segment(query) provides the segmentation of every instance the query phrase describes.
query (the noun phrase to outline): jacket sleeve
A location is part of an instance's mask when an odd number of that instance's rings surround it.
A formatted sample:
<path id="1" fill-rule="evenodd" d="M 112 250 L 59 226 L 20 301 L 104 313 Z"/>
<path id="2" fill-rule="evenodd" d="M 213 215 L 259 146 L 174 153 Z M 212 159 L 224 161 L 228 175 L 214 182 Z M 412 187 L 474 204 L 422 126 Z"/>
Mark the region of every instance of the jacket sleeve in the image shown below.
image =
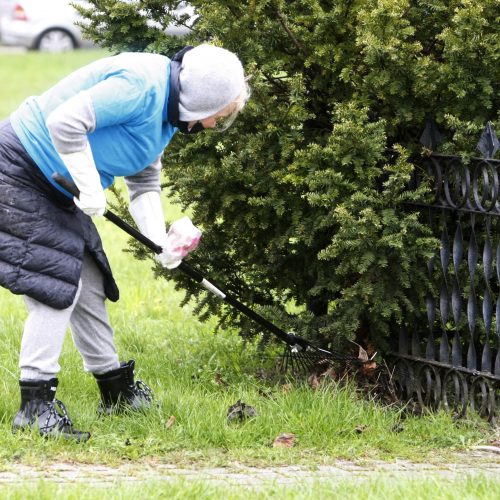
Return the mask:
<path id="1" fill-rule="evenodd" d="M 145 95 L 142 81 L 124 74 L 106 79 L 89 88 L 71 97 L 61 104 L 50 113 L 46 120 L 46 124 L 57 151 L 64 154 L 78 152 L 85 149 L 87 142 L 87 134 L 99 128 L 120 124 L 125 124 L 140 118 L 143 110 Z"/>
<path id="2" fill-rule="evenodd" d="M 55 109 L 47 118 L 46 124 L 55 147 L 60 154 L 67 154 L 79 152 L 85 149 L 87 142 L 87 134 L 95 129 L 96 123 L 94 110 L 91 102 L 90 97 L 87 93 L 80 92 Z"/>
<path id="3" fill-rule="evenodd" d="M 131 201 L 144 193 L 154 191 L 160 193 L 161 191 L 161 184 L 160 180 L 161 174 L 161 155 L 156 160 L 156 161 L 140 172 L 132 176 L 125 177 L 125 182 L 128 189 L 130 200 Z"/>

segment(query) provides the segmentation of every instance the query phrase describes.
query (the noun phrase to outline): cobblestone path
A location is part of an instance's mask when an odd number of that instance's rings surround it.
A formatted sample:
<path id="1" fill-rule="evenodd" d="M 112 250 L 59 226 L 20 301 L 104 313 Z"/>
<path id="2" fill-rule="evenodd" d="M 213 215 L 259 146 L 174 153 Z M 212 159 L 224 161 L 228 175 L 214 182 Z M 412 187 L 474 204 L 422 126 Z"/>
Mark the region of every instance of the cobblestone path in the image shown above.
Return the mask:
<path id="1" fill-rule="evenodd" d="M 362 480 L 386 477 L 423 479 L 433 477 L 438 477 L 451 479 L 480 474 L 500 480 L 500 454 L 478 451 L 443 464 L 415 463 L 404 461 L 385 462 L 379 461 L 354 462 L 338 460 L 332 465 L 323 465 L 312 468 L 301 466 L 251 467 L 240 464 L 234 464 L 229 467 L 179 467 L 172 464 L 150 463 L 127 463 L 116 467 L 91 464 L 63 463 L 53 463 L 43 467 L 34 467 L 17 464 L 4 467 L 0 472 L 0 484 L 32 483 L 42 480 L 60 483 L 73 483 L 104 484 L 113 482 L 170 481 L 179 479 L 217 483 L 254 486 L 265 483 L 286 484 L 308 481 L 325 481 Z"/>

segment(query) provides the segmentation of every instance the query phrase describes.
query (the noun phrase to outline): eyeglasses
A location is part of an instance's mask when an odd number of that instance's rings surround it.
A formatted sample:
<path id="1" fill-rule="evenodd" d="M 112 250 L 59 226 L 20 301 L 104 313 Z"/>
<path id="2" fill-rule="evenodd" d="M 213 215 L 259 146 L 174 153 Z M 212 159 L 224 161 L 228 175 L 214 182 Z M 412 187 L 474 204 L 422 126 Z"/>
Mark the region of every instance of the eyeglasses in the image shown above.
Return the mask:
<path id="1" fill-rule="evenodd" d="M 215 118 L 216 122 L 216 125 L 214 129 L 215 131 L 222 132 L 226 130 L 231 126 L 234 121 L 235 117 L 236 117 L 235 114 L 229 114 L 231 115 L 217 117 Z"/>

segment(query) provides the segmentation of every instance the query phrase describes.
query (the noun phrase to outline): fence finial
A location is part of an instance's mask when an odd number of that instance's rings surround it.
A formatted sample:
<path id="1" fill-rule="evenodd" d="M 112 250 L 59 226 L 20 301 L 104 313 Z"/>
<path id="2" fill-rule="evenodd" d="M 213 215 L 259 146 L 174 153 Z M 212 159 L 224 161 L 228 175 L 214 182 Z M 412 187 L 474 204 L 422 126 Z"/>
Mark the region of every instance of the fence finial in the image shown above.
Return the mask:
<path id="1" fill-rule="evenodd" d="M 431 151 L 435 151 L 438 145 L 442 142 L 444 138 L 437 126 L 435 120 L 431 119 L 426 122 L 424 130 L 420 138 L 420 143 L 425 147 Z"/>
<path id="2" fill-rule="evenodd" d="M 496 153 L 500 147 L 500 142 L 497 136 L 493 126 L 491 122 L 488 122 L 483 132 L 477 145 L 477 149 L 480 151 L 484 158 L 489 159 L 493 158 Z"/>

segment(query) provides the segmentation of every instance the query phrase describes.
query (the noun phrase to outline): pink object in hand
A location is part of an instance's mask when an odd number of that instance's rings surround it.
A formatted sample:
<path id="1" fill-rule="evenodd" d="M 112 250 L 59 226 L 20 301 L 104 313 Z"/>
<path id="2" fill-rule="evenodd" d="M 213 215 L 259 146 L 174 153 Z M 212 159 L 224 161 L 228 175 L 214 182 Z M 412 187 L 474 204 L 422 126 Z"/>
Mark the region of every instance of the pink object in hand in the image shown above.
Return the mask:
<path id="1" fill-rule="evenodd" d="M 198 246 L 202 233 L 197 227 L 193 225 L 189 217 L 186 216 L 176 221 L 170 226 L 167 236 L 167 244 L 168 252 L 172 258 L 181 260 Z"/>

